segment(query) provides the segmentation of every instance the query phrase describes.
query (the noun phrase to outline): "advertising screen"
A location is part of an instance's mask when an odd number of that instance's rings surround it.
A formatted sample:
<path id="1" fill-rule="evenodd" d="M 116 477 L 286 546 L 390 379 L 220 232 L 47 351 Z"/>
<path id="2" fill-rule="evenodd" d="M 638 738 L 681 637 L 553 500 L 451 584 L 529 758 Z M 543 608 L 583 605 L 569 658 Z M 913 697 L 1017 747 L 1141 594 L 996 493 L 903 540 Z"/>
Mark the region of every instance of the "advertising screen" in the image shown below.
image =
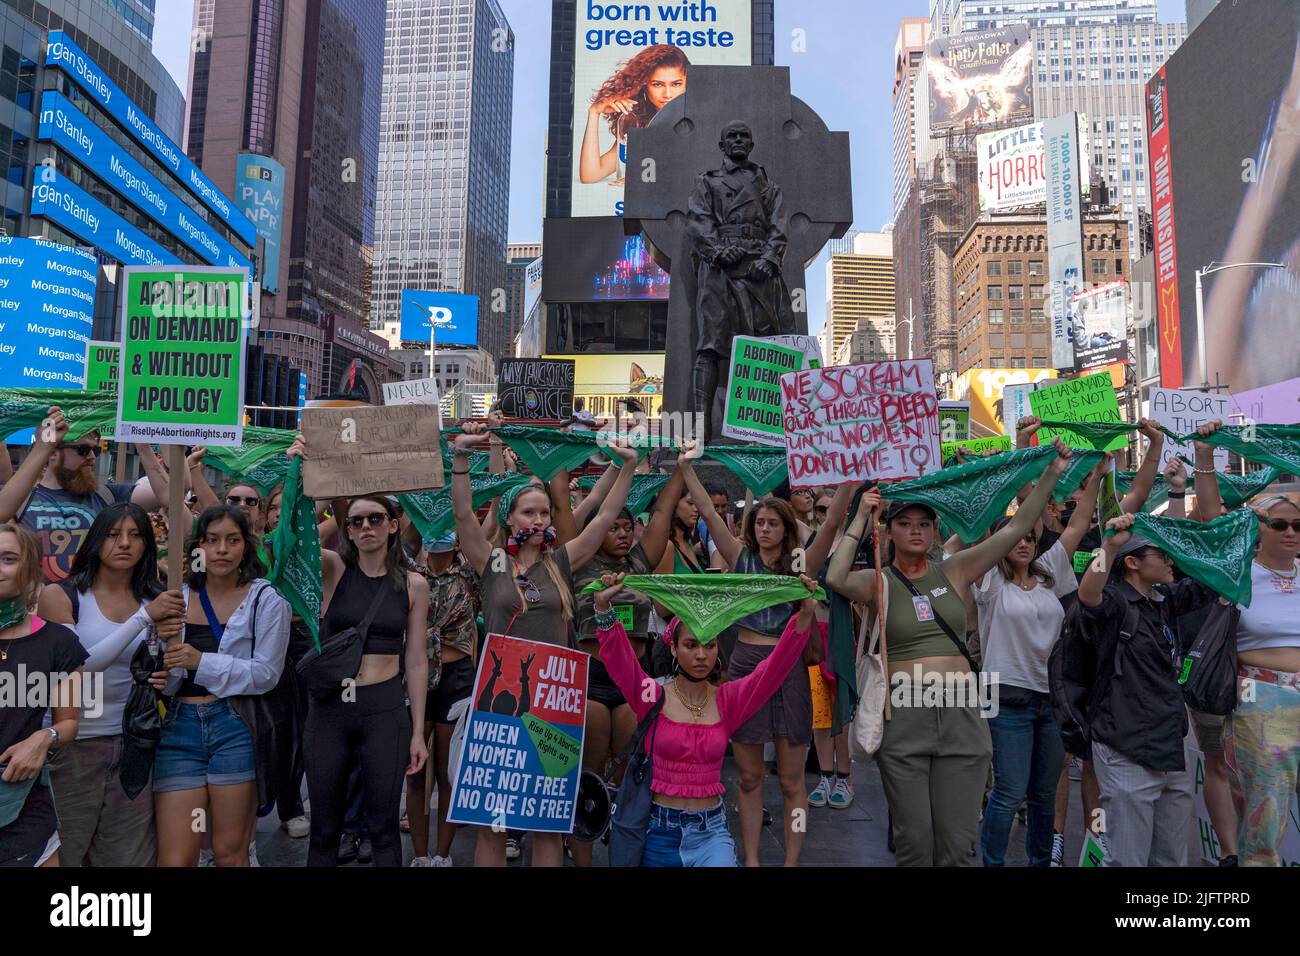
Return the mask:
<path id="1" fill-rule="evenodd" d="M 621 219 L 609 218 L 602 221 L 551 219 L 544 222 L 544 247 L 549 251 L 543 262 L 544 275 L 543 280 L 547 302 L 585 302 L 615 300 L 667 300 L 669 293 L 669 276 L 655 264 L 641 236 L 625 236 Z"/>
<path id="2" fill-rule="evenodd" d="M 1300 350 L 1295 347 L 1296 316 L 1300 314 L 1300 167 L 1296 131 L 1300 126 L 1300 5 L 1291 0 L 1253 0 L 1249 3 L 1219 4 L 1148 84 L 1147 103 L 1156 248 L 1156 282 L 1162 386 L 1173 388 L 1201 385 L 1201 346 L 1197 337 L 1196 271 L 1217 262 L 1236 266 L 1204 277 L 1207 378 L 1237 393 L 1300 377 Z M 1248 68 L 1225 69 L 1235 62 Z"/>
<path id="3" fill-rule="evenodd" d="M 83 388 L 85 381 L 87 344 L 91 336 L 98 267 L 95 257 L 84 250 L 43 240 L 0 236 L 0 380 L 6 387 L 51 388 Z"/>
<path id="4" fill-rule="evenodd" d="M 983 134 L 976 138 L 980 207 L 981 211 L 996 211 L 1046 203 L 1047 197 L 1047 169 L 1042 122 Z M 1089 125 L 1085 114 L 1081 114 L 1080 176 L 1083 190 L 1087 189 L 1090 182 L 1091 151 L 1087 136 Z"/>
<path id="5" fill-rule="evenodd" d="M 264 239 L 264 255 L 260 280 L 263 289 L 274 294 L 279 291 L 280 254 L 284 204 L 285 171 L 283 166 L 274 159 L 254 154 L 239 154 L 236 163 L 236 197 L 243 213 L 255 225 L 258 235 Z"/>
<path id="6" fill-rule="evenodd" d="M 690 65 L 749 65 L 752 61 L 752 0 L 697 0 L 693 2 L 617 3 L 600 0 L 577 0 L 573 130 L 572 217 L 623 215 L 627 130 L 646 126 L 665 104 L 686 91 Z"/>
<path id="7" fill-rule="evenodd" d="M 928 82 L 931 130 L 959 127 L 1003 125 L 1033 120 L 1032 72 L 1034 60 L 1028 27 L 1017 25 L 996 30 L 966 33 L 932 40 L 927 47 L 925 66 Z"/>
<path id="8" fill-rule="evenodd" d="M 437 291 L 403 289 L 401 303 L 401 339 L 405 342 L 429 342 L 432 329 L 436 329 L 435 343 L 439 345 L 478 345 L 479 296 Z"/>

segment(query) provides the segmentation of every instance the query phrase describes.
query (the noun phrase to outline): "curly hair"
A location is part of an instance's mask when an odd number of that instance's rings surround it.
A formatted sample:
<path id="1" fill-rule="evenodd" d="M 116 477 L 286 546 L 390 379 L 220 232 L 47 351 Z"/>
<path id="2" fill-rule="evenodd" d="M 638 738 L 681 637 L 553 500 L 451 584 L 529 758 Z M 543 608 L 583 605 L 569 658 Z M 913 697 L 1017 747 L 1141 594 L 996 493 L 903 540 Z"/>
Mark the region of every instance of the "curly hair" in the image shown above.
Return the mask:
<path id="1" fill-rule="evenodd" d="M 640 126 L 646 125 L 657 112 L 646 95 L 646 86 L 656 70 L 667 67 L 674 67 L 688 73 L 690 65 L 688 58 L 675 46 L 662 44 L 646 48 L 629 60 L 597 90 L 592 99 L 593 105 L 611 97 L 633 98 L 638 106 L 632 111 Z M 611 134 L 618 137 L 619 112 L 606 114 Z"/>

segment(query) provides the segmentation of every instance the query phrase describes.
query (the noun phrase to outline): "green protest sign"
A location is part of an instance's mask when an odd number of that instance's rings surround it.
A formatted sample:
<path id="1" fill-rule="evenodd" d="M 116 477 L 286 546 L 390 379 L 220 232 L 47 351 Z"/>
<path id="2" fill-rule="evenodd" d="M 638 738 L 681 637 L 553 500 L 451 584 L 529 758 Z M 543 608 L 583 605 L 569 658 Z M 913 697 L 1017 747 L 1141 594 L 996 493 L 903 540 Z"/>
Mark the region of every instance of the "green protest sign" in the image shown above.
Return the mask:
<path id="1" fill-rule="evenodd" d="M 1097 509 L 1099 527 L 1104 529 L 1111 519 L 1122 516 L 1121 499 L 1117 492 L 1114 466 L 1113 462 L 1103 476 L 1098 498 Z"/>
<path id="2" fill-rule="evenodd" d="M 785 445 L 780 382 L 781 374 L 799 371 L 804 368 L 805 354 L 803 350 L 782 345 L 770 340 L 737 335 L 733 340 L 728 387 L 726 395 L 722 436 L 769 445 Z"/>
<path id="3" fill-rule="evenodd" d="M 1102 372 L 1038 388 L 1028 396 L 1032 413 L 1041 419 L 1059 422 L 1118 424 L 1122 422 L 1115 390 L 1108 372 Z M 1067 428 L 1043 426 L 1037 433 L 1041 445 L 1048 445 L 1058 436 L 1069 446 L 1079 448 L 1093 448 L 1093 443 L 1084 436 Z M 1112 451 L 1124 449 L 1129 442 L 1125 434 L 1119 434 L 1102 448 L 1097 450 Z"/>
<path id="4" fill-rule="evenodd" d="M 117 392 L 121 345 L 117 342 L 87 341 L 86 378 L 85 391 L 90 392 Z M 101 437 L 108 439 L 114 438 L 114 426 L 110 425 L 101 430 Z"/>
<path id="5" fill-rule="evenodd" d="M 249 275 L 244 268 L 187 267 L 182 270 L 127 266 L 123 269 L 122 292 L 123 333 L 119 373 L 118 440 L 174 445 L 240 446 L 243 440 L 245 327 L 248 319 Z"/>
<path id="6" fill-rule="evenodd" d="M 948 442 L 941 443 L 941 455 L 944 461 L 957 454 L 959 450 L 965 452 L 965 458 L 982 457 L 985 452 L 990 450 L 1001 452 L 1011 450 L 1011 439 L 1006 436 L 996 436 L 992 437 Z"/>
<path id="7" fill-rule="evenodd" d="M 970 438 L 971 405 L 969 401 L 940 401 L 938 414 L 939 418 L 940 437 L 942 443 L 962 442 Z"/>

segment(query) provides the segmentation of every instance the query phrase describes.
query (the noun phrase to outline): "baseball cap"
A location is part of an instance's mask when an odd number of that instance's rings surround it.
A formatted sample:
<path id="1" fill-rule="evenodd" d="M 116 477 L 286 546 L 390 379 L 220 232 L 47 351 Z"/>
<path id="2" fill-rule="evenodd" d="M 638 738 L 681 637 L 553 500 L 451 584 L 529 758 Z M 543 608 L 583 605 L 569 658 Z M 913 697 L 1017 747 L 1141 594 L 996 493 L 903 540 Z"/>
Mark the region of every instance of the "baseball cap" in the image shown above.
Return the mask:
<path id="1" fill-rule="evenodd" d="M 885 511 L 883 521 L 887 526 L 902 512 L 910 508 L 918 508 L 926 512 L 937 523 L 939 518 L 936 512 L 928 504 L 898 500 L 891 501 Z"/>
<path id="2" fill-rule="evenodd" d="M 1126 556 L 1131 555 L 1148 548 L 1158 548 L 1160 547 L 1148 539 L 1140 535 L 1132 534 L 1128 541 L 1121 547 L 1116 557 L 1121 559 Z"/>

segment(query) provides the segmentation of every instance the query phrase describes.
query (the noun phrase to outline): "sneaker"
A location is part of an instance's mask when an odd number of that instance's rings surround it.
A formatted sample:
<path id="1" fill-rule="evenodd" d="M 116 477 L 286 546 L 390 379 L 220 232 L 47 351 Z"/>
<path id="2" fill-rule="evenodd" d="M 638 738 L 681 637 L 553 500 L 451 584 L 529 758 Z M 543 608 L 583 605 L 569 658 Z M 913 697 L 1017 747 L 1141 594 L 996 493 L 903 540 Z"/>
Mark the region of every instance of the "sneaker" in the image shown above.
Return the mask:
<path id="1" fill-rule="evenodd" d="M 1220 867 L 1239 867 L 1239 860 L 1238 855 L 1232 854 L 1224 857 L 1219 860 L 1218 865 Z"/>
<path id="2" fill-rule="evenodd" d="M 847 778 L 837 778 L 835 785 L 828 802 L 831 808 L 838 809 L 847 809 L 853 801 L 854 795 L 852 786 Z"/>
<path id="3" fill-rule="evenodd" d="M 360 835 L 356 833 L 344 833 L 341 838 L 337 859 L 339 865 L 350 863 L 357 859 L 360 842 Z"/>
<path id="4" fill-rule="evenodd" d="M 249 867 L 261 867 L 257 857 L 257 850 L 256 843 L 254 842 L 249 844 L 248 855 Z"/>
<path id="5" fill-rule="evenodd" d="M 521 852 L 520 839 L 513 837 L 507 837 L 505 855 L 508 861 L 518 860 L 521 856 Z"/>
<path id="6" fill-rule="evenodd" d="M 1064 861 L 1065 843 L 1063 834 L 1054 832 L 1052 839 L 1051 858 L 1050 867 L 1064 867 Z"/>
<path id="7" fill-rule="evenodd" d="M 434 856 L 430 858 L 430 866 L 441 868 L 448 868 L 453 866 L 452 858 L 449 856 Z"/>
<path id="8" fill-rule="evenodd" d="M 215 859 L 213 850 L 209 848 L 204 848 L 200 850 L 198 866 L 202 868 L 210 868 L 215 867 Z"/>
<path id="9" fill-rule="evenodd" d="M 357 855 L 357 862 L 363 864 L 368 864 L 372 862 L 373 857 L 371 841 L 368 835 L 360 837 Z"/>
<path id="10" fill-rule="evenodd" d="M 820 808 L 826 806 L 830 795 L 830 788 L 827 777 L 822 776 L 814 790 L 809 793 L 807 800 L 809 807 L 816 808 Z"/>
<path id="11" fill-rule="evenodd" d="M 310 832 L 310 822 L 308 817 L 304 815 L 300 815 L 281 823 L 281 828 L 285 830 L 291 838 L 299 839 L 309 836 Z"/>
<path id="12" fill-rule="evenodd" d="M 413 858 L 409 865 L 411 867 L 431 867 L 435 865 L 432 858 L 426 855 Z"/>

